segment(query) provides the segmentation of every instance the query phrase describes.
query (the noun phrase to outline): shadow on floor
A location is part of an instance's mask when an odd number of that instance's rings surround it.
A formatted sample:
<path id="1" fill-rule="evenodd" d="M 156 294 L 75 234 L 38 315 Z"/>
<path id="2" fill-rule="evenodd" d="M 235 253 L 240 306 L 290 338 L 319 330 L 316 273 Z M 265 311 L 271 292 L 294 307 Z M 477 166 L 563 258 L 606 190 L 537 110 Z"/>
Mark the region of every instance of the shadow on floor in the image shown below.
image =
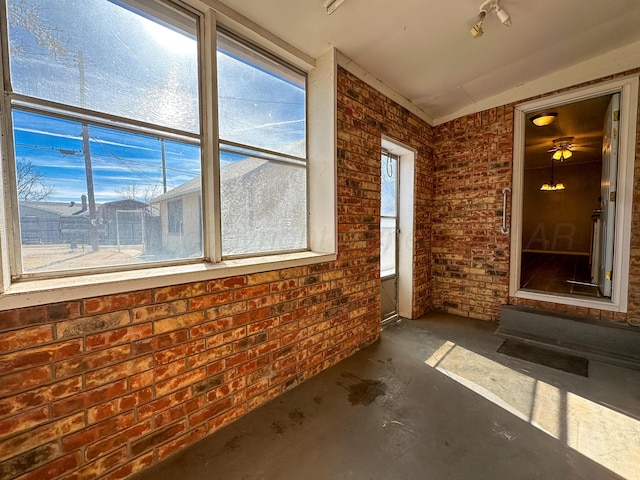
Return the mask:
<path id="1" fill-rule="evenodd" d="M 431 314 L 417 321 L 406 320 L 385 328 L 381 340 L 160 464 L 133 477 L 137 480 L 332 479 L 546 479 L 638 479 L 640 452 L 640 372 L 590 362 L 589 379 L 496 353 L 503 341 L 493 335 L 494 325 L 444 314 Z"/>

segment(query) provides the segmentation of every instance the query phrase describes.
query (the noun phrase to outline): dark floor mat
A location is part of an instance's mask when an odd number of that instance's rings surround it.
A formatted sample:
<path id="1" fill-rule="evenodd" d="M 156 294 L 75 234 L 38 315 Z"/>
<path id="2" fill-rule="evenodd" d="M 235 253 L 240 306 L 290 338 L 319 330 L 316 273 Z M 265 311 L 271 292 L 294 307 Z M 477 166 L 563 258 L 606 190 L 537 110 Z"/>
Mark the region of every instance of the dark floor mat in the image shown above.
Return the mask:
<path id="1" fill-rule="evenodd" d="M 586 358 L 536 347 L 518 342 L 508 341 L 504 341 L 497 352 L 530 362 L 535 363 L 570 373 L 587 377 L 588 375 L 588 361 Z"/>

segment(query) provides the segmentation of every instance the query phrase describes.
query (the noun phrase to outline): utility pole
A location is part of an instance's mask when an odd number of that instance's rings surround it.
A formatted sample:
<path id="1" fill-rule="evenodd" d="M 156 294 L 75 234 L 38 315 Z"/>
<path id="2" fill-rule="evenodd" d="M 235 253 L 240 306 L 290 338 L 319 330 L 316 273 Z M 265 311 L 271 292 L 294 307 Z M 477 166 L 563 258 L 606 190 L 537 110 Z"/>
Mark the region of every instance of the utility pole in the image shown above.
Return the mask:
<path id="1" fill-rule="evenodd" d="M 90 144 L 89 129 L 88 124 L 83 122 L 81 133 L 83 154 L 84 154 L 88 201 L 89 211 L 89 233 L 92 250 L 95 252 L 99 250 L 99 242 L 97 224 L 97 214 L 96 209 L 91 155 Z M 87 92 L 83 51 L 78 51 L 78 60 L 80 91 L 80 99 L 82 107 L 86 107 L 86 100 Z"/>
<path id="2" fill-rule="evenodd" d="M 166 139 L 162 138 L 160 139 L 161 143 L 161 156 L 162 164 L 163 186 L 163 193 L 167 193 L 167 185 L 166 166 L 165 145 L 165 140 Z"/>

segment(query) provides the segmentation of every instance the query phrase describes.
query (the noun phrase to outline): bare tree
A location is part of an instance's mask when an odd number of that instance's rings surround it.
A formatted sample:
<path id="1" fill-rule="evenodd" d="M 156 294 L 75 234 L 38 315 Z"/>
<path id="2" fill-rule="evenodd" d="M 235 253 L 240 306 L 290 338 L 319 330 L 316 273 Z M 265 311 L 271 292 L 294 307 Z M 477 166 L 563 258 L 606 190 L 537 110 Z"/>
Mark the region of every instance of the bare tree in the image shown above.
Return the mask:
<path id="1" fill-rule="evenodd" d="M 47 199 L 55 193 L 55 187 L 45 184 L 43 175 L 39 171 L 28 159 L 18 158 L 16 164 L 17 184 L 19 201 L 43 201 Z"/>
<path id="2" fill-rule="evenodd" d="M 123 199 L 136 200 L 141 201 L 145 203 L 149 203 L 149 201 L 160 193 L 159 185 L 141 185 L 134 183 L 126 185 L 116 191 Z"/>

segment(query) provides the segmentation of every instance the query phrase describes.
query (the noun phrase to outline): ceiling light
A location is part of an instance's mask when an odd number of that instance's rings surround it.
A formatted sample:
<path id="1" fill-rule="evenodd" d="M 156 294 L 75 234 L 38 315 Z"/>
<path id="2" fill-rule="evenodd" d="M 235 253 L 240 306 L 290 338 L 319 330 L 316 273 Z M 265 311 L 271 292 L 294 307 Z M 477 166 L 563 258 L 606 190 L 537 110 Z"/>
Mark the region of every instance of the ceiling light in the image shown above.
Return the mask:
<path id="1" fill-rule="evenodd" d="M 546 126 L 550 124 L 555 120 L 557 116 L 557 112 L 550 112 L 548 113 L 542 113 L 534 115 L 530 120 L 535 125 L 539 127 Z"/>
<path id="2" fill-rule="evenodd" d="M 483 32 L 482 26 L 486 16 L 491 10 L 494 10 L 500 21 L 506 26 L 511 26 L 511 20 L 508 13 L 498 5 L 498 0 L 484 0 L 479 9 L 476 23 L 471 27 L 470 32 L 473 38 L 476 38 L 482 36 Z"/>
<path id="3" fill-rule="evenodd" d="M 331 14 L 347 0 L 325 0 L 323 4 L 324 6 L 327 10 L 327 14 L 330 15 Z"/>
<path id="4" fill-rule="evenodd" d="M 553 148 L 548 151 L 553 152 L 552 157 L 554 160 L 558 160 L 563 161 L 569 158 L 573 155 L 572 151 L 573 147 L 573 143 L 574 137 L 568 136 L 570 137 L 564 137 L 558 138 L 553 140 Z"/>
<path id="5" fill-rule="evenodd" d="M 481 19 L 479 22 L 474 25 L 473 26 L 470 30 L 470 32 L 473 38 L 475 38 L 479 37 L 483 35 L 482 23 L 483 23 Z"/>
<path id="6" fill-rule="evenodd" d="M 565 185 L 561 182 L 554 182 L 554 160 L 555 154 L 551 160 L 551 175 L 549 183 L 545 183 L 540 187 L 540 191 L 560 191 L 566 189 Z"/>
<path id="7" fill-rule="evenodd" d="M 496 13 L 499 19 L 503 25 L 510 27 L 511 25 L 511 20 L 509 14 L 503 9 L 496 5 Z"/>
<path id="8" fill-rule="evenodd" d="M 561 148 L 561 149 L 555 151 L 553 155 L 553 159 L 558 160 L 564 161 L 572 156 L 572 154 L 571 150 L 565 148 Z"/>

